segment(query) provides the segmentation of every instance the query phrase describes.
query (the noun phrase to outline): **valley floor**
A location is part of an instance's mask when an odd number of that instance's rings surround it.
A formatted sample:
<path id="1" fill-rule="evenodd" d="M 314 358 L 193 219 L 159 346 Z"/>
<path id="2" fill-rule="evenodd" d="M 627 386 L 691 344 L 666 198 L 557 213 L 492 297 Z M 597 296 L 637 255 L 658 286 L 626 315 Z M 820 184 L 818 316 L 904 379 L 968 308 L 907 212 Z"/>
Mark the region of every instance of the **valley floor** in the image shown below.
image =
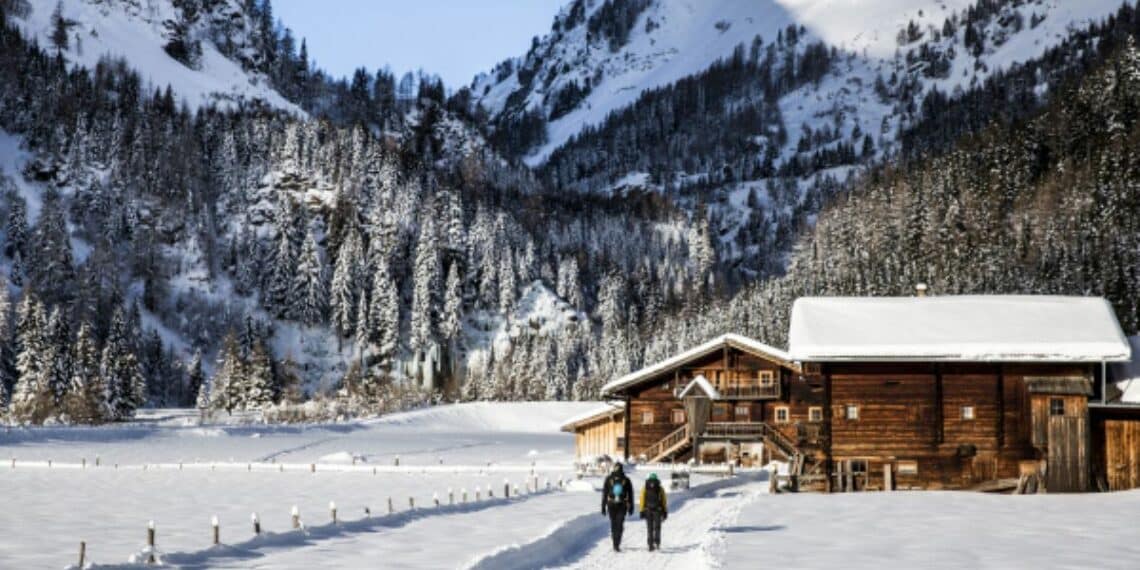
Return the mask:
<path id="1" fill-rule="evenodd" d="M 396 415 L 373 421 L 323 426 L 197 426 L 185 411 L 154 414 L 132 425 L 100 428 L 46 428 L 0 432 L 0 490 L 0 568 L 61 568 L 75 563 L 79 540 L 87 541 L 88 562 L 99 568 L 131 566 L 143 559 L 147 520 L 156 521 L 158 559 L 167 567 L 182 568 L 581 568 L 753 568 L 778 561 L 783 567 L 1066 568 L 1133 568 L 1140 557 L 1140 533 L 1135 524 L 1140 492 L 1015 497 L 949 492 L 769 495 L 766 471 L 743 472 L 736 477 L 694 476 L 691 490 L 672 493 L 660 552 L 647 551 L 644 524 L 635 517 L 628 520 L 622 553 L 613 553 L 594 478 L 571 482 L 572 438 L 557 431 L 557 423 L 592 404 L 467 404 Z M 222 545 L 210 547 L 210 517 L 219 516 Z M 304 529 L 292 530 L 289 510 L 297 505 Z M 254 537 L 250 516 L 257 512 L 263 533 Z M 637 490 L 648 470 L 632 471 Z M 330 522 L 329 501 L 336 501 L 337 524 Z M 540 488 L 527 490 L 533 468 Z M 503 498 L 504 481 L 512 485 L 512 498 Z"/>

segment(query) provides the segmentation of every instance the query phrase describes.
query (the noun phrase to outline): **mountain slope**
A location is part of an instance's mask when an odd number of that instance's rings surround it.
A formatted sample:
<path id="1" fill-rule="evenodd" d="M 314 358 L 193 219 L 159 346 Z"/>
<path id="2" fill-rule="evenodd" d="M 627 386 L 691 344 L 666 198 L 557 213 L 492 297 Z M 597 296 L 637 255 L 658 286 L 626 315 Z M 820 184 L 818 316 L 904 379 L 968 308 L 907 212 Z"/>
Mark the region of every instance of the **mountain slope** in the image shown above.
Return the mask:
<path id="1" fill-rule="evenodd" d="M 716 61 L 730 56 L 738 45 L 751 46 L 756 38 L 769 46 L 792 25 L 801 32 L 801 42 L 819 41 L 859 60 L 849 67 L 837 66 L 833 81 L 788 95 L 784 106 L 804 111 L 789 118 L 789 131 L 795 131 L 801 118 L 814 128 L 833 118 L 825 109 L 844 95 L 855 106 L 873 101 L 869 89 L 878 76 L 921 74 L 923 84 L 913 92 L 920 95 L 932 86 L 947 91 L 981 81 L 997 70 L 1037 57 L 1076 30 L 1108 15 L 1121 5 L 1116 0 L 1014 2 L 957 0 L 892 0 L 873 2 L 822 0 L 767 0 L 752 2 L 725 0 L 576 0 L 557 16 L 551 33 L 537 41 L 525 56 L 499 64 L 492 72 L 475 78 L 471 91 L 492 116 L 514 116 L 539 107 L 548 121 L 547 138 L 540 145 L 521 150 L 530 164 L 539 165 L 586 126 L 602 124 L 608 115 L 635 102 L 645 91 L 665 86 L 709 68 Z M 624 20 L 607 28 L 593 22 L 603 16 L 614 17 L 606 6 L 623 7 Z M 966 33 L 967 12 L 986 13 L 985 21 L 973 22 L 974 32 Z M 937 61 L 938 71 L 932 74 L 914 55 Z M 625 31 L 616 39 L 604 31 L 615 26 Z M 947 20 L 955 22 L 950 36 L 943 36 Z M 979 49 L 975 49 L 974 34 L 983 38 Z M 793 137 L 788 143 L 794 148 L 798 141 Z"/>
<path id="2" fill-rule="evenodd" d="M 241 103 L 260 102 L 279 109 L 300 113 L 300 109 L 277 93 L 262 74 L 248 70 L 253 62 L 252 33 L 254 24 L 238 0 L 146 0 L 62 0 L 57 4 L 44 0 L 33 2 L 13 19 L 24 33 L 55 53 L 53 35 L 59 27 L 54 16 L 58 5 L 67 37 L 66 48 L 59 50 L 69 63 L 92 69 L 104 58 L 122 58 L 139 74 L 144 83 L 158 89 L 172 88 L 177 97 L 193 107 L 211 104 L 228 107 Z M 172 45 L 175 40 L 191 46 L 188 50 L 176 51 Z M 220 44 L 225 44 L 230 56 L 222 54 Z M 186 61 L 180 61 L 171 54 L 176 54 Z"/>

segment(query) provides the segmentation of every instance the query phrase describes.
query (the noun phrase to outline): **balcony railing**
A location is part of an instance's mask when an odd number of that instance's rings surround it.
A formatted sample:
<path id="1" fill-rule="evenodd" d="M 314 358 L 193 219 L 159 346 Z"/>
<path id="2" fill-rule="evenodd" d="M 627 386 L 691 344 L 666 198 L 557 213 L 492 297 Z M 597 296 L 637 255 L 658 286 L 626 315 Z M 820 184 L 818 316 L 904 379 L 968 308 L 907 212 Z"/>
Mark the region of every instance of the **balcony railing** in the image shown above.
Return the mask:
<path id="1" fill-rule="evenodd" d="M 722 398 L 735 399 L 765 399 L 769 398 L 774 399 L 781 396 L 779 383 L 774 383 L 766 386 L 758 385 L 740 385 L 718 386 L 716 387 Z"/>

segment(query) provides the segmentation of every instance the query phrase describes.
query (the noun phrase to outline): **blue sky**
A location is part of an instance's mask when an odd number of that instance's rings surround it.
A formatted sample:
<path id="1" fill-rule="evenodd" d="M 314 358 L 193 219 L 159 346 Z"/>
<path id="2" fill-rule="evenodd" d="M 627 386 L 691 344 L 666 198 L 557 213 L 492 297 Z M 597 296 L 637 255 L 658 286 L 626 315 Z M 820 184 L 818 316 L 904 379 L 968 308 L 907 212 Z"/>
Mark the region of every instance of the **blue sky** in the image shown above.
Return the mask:
<path id="1" fill-rule="evenodd" d="M 532 36 L 548 33 L 555 14 L 566 0 L 273 0 L 274 15 L 295 32 L 299 43 L 302 37 L 307 38 L 309 54 L 321 68 L 336 76 L 348 76 L 359 65 L 374 70 L 388 65 L 397 74 L 421 68 L 442 77 L 449 90 L 468 85 L 476 73 L 490 70 L 494 64 L 508 57 L 522 55 L 529 49 Z"/>

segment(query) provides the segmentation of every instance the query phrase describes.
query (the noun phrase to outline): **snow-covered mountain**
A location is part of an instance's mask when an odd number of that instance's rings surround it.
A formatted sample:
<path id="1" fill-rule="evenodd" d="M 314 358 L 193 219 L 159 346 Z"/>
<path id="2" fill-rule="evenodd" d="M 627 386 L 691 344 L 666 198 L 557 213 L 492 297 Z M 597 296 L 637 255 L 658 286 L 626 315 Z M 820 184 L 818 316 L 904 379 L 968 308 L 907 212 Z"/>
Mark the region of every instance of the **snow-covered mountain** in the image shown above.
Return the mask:
<path id="1" fill-rule="evenodd" d="M 240 102 L 259 102 L 295 113 L 302 112 L 272 88 L 266 76 L 256 70 L 261 64 L 255 42 L 256 23 L 245 10 L 240 0 L 33 0 L 14 19 L 21 27 L 24 34 L 65 57 L 68 62 L 92 69 L 104 58 L 122 59 L 139 74 L 144 83 L 158 89 L 170 86 L 177 98 L 194 107 L 211 104 L 227 107 Z"/>
<path id="2" fill-rule="evenodd" d="M 801 123 L 814 127 L 845 120 L 873 126 L 888 143 L 909 100 L 899 107 L 872 92 L 877 78 L 915 76 L 921 84 L 907 93 L 911 102 L 933 87 L 949 92 L 981 81 L 998 70 L 1037 57 L 1075 32 L 1119 9 L 1119 0 L 1060 1 L 886 0 L 871 2 L 840 0 L 574 0 L 556 18 L 551 32 L 535 42 L 527 55 L 500 63 L 494 70 L 473 80 L 473 96 L 494 116 L 509 116 L 540 108 L 548 123 L 545 143 L 524 150 L 528 164 L 539 165 L 586 126 L 600 126 L 612 113 L 632 104 L 648 90 L 664 87 L 704 70 L 742 45 L 746 49 L 771 45 L 791 28 L 799 33 L 801 46 L 818 40 L 842 54 L 831 74 L 813 85 L 783 95 L 780 106 L 790 135 L 785 148 L 797 148 Z"/>

